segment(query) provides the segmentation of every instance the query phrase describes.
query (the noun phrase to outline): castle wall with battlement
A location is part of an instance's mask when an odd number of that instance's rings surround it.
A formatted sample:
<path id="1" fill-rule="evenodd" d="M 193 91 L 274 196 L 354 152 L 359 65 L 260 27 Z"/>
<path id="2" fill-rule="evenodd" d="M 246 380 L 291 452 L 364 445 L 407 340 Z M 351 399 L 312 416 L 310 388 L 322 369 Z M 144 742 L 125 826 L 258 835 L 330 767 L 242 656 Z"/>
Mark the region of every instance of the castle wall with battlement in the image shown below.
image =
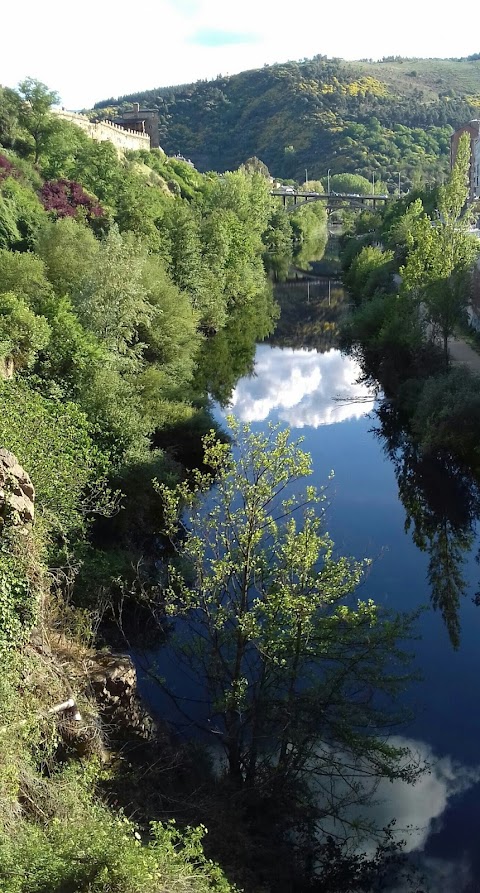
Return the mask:
<path id="1" fill-rule="evenodd" d="M 113 143 L 118 150 L 150 150 L 150 135 L 125 128 L 119 125 L 107 120 L 96 122 L 92 122 L 84 115 L 62 109 L 52 109 L 52 112 L 58 117 L 81 128 L 90 138 L 96 141 L 108 141 Z"/>

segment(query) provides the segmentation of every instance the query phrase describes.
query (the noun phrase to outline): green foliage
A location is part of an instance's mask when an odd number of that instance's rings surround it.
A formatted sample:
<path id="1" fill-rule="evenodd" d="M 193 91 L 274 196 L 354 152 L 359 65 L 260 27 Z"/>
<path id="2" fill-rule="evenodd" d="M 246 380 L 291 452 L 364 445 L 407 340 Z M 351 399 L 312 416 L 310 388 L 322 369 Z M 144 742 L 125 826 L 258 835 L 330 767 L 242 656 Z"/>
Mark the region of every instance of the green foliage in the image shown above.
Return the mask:
<path id="1" fill-rule="evenodd" d="M 1 672 L 6 671 L 4 666 L 8 653 L 20 648 L 26 641 L 37 616 L 38 600 L 38 595 L 27 575 L 27 571 L 22 554 L 26 545 L 17 534 L 17 542 L 14 531 L 2 529 L 0 540 L 0 664 Z"/>
<path id="2" fill-rule="evenodd" d="M 31 390 L 22 382 L 9 381 L 0 384 L 0 441 L 2 446 L 12 451 L 30 476 L 35 485 L 37 510 L 44 514 L 50 526 L 66 535 L 74 532 L 83 526 L 82 495 L 96 474 L 100 477 L 99 455 L 92 443 L 86 418 L 75 404 L 62 404 L 47 400 Z"/>
<path id="3" fill-rule="evenodd" d="M 45 180 L 54 180 L 63 178 L 74 179 L 71 175 L 76 166 L 76 157 L 79 151 L 88 149 L 90 141 L 87 135 L 82 132 L 80 128 L 58 118 L 49 136 L 41 157 L 41 170 Z"/>
<path id="4" fill-rule="evenodd" d="M 123 166 L 112 143 L 107 141 L 99 142 L 87 139 L 76 152 L 73 162 L 70 175 L 72 179 L 78 182 L 90 193 L 96 196 L 104 207 L 115 209 L 117 192 L 120 187 L 123 173 Z"/>
<path id="5" fill-rule="evenodd" d="M 160 189 L 153 187 L 141 176 L 130 169 L 121 177 L 115 196 L 115 218 L 121 231 L 132 231 L 153 251 L 161 251 L 163 247 L 163 241 L 161 226 L 168 200 Z"/>
<path id="6" fill-rule="evenodd" d="M 448 364 L 448 340 L 465 311 L 468 300 L 468 282 L 474 259 L 479 253 L 478 243 L 467 233 L 468 217 L 460 217 L 468 195 L 468 183 L 470 160 L 468 135 L 464 134 L 460 140 L 456 163 L 446 186 L 439 189 L 439 208 L 433 221 L 415 205 L 414 209 L 415 215 L 406 234 L 408 252 L 405 264 L 401 269 L 403 291 L 410 294 L 423 304 L 426 310 L 427 318 L 434 330 L 438 329 L 443 341 L 446 367 Z"/>
<path id="7" fill-rule="evenodd" d="M 38 352 L 47 345 L 50 337 L 50 328 L 45 318 L 41 316 L 37 316 L 28 308 L 23 299 L 10 292 L 0 294 L 0 358 L 11 358 L 14 369 L 32 366 Z"/>
<path id="8" fill-rule="evenodd" d="M 23 299 L 34 312 L 42 314 L 44 301 L 51 295 L 51 288 L 46 276 L 45 266 L 40 258 L 34 254 L 29 252 L 22 253 L 5 250 L 0 250 L 0 280 L 2 291 L 14 292 L 18 297 Z"/>
<path id="9" fill-rule="evenodd" d="M 112 229 L 100 247 L 96 263 L 88 272 L 73 295 L 73 302 L 82 323 L 87 329 L 100 339 L 108 350 L 119 357 L 124 357 L 126 362 L 134 364 L 137 354 L 135 347 L 137 326 L 149 319 L 150 312 L 142 282 L 143 253 L 134 239 L 122 236 L 117 230 Z"/>
<path id="10" fill-rule="evenodd" d="M 291 223 L 288 216 L 280 207 L 271 213 L 268 225 L 263 235 L 263 242 L 265 246 L 264 261 L 265 266 L 268 272 L 273 272 L 278 279 L 285 279 L 288 273 L 289 267 L 293 258 L 293 233 Z"/>
<path id="11" fill-rule="evenodd" d="M 33 248 L 38 230 L 45 221 L 47 216 L 40 201 L 30 185 L 21 182 L 13 177 L 9 177 L 0 184 L 0 246 L 16 250 L 29 250 Z"/>
<path id="12" fill-rule="evenodd" d="M 479 467 L 480 453 L 477 435 L 480 413 L 480 395 L 477 376 L 473 375 L 468 369 L 462 367 L 451 370 L 448 374 L 428 379 L 420 393 L 412 421 L 412 428 L 423 450 L 434 454 L 438 450 L 446 450 L 471 462 L 475 468 Z"/>
<path id="13" fill-rule="evenodd" d="M 385 251 L 381 247 L 373 246 L 364 246 L 353 259 L 345 276 L 345 282 L 357 302 L 372 297 L 378 289 L 384 290 L 390 286 L 393 270 L 393 252 L 389 250 Z"/>
<path id="14" fill-rule="evenodd" d="M 18 85 L 18 91 L 21 101 L 18 112 L 19 123 L 27 132 L 33 141 L 34 161 L 38 162 L 42 153 L 46 148 L 50 137 L 57 131 L 59 122 L 50 114 L 51 106 L 59 102 L 59 95 L 54 91 L 49 90 L 45 84 L 33 78 L 27 78 Z"/>
<path id="15" fill-rule="evenodd" d="M 153 824 L 147 839 L 142 840 L 134 824 L 121 814 L 114 815 L 87 791 L 95 780 L 96 766 L 87 767 L 82 770 L 69 767 L 54 777 L 50 785 L 54 796 L 55 810 L 47 825 L 24 820 L 17 823 L 15 834 L 3 836 L 0 845 L 0 881 L 4 893 L 102 893 L 108 890 L 118 893 L 156 893 L 161 889 L 183 893 L 234 893 L 219 867 L 205 857 L 202 846 L 202 839 L 207 830 L 203 827 L 187 828 L 182 832 L 171 822 L 164 825 L 157 823 Z"/>
<path id="16" fill-rule="evenodd" d="M 338 193 L 368 195 L 373 194 L 373 186 L 372 181 L 358 174 L 335 174 L 330 177 L 330 190 Z M 376 193 L 382 193 L 381 184 L 376 184 Z"/>
<path id="17" fill-rule="evenodd" d="M 150 255 L 146 259 L 142 274 L 142 280 L 150 310 L 148 323 L 139 326 L 139 340 L 145 344 L 144 354 L 145 360 L 160 367 L 168 389 L 178 396 L 192 377 L 195 359 L 200 343 L 200 338 L 197 332 L 198 315 L 194 311 L 186 293 L 175 287 L 169 278 L 161 259 Z"/>
<path id="18" fill-rule="evenodd" d="M 59 298 L 50 296 L 42 300 L 41 309 L 48 322 L 50 329 L 50 337 L 47 349 L 40 355 L 35 366 L 35 374 L 39 377 L 42 389 L 48 396 L 52 393 L 82 403 L 83 396 L 98 372 L 108 361 L 107 352 L 95 336 L 84 329 L 75 313 L 69 297 Z"/>
<path id="19" fill-rule="evenodd" d="M 45 264 L 45 270 L 49 280 L 57 296 L 72 295 L 79 290 L 84 280 L 91 274 L 97 263 L 100 251 L 100 245 L 89 228 L 70 218 L 65 218 L 54 221 L 47 221 L 39 232 L 36 245 L 36 252 Z"/>
<path id="20" fill-rule="evenodd" d="M 14 91 L 6 87 L 0 87 L 0 145 L 7 147 L 14 145 L 18 130 L 19 97 Z"/>
<path id="21" fill-rule="evenodd" d="M 20 234 L 17 225 L 17 218 L 15 205 L 10 199 L 6 199 L 0 192 L 0 248 L 8 248 L 12 247 L 20 242 Z"/>

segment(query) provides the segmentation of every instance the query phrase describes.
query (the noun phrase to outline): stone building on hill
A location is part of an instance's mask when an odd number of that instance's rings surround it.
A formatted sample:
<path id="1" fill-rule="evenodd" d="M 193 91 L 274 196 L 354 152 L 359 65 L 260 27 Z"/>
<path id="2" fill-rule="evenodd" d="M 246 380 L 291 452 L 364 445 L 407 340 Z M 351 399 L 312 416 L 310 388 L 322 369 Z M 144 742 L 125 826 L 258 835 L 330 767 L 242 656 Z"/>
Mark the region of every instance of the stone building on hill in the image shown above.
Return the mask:
<path id="1" fill-rule="evenodd" d="M 150 144 L 151 148 L 159 148 L 159 122 L 158 111 L 155 109 L 141 109 L 139 103 L 135 102 L 131 110 L 125 112 L 120 116 L 115 117 L 114 123 L 120 126 L 143 134 L 147 134 L 150 138 Z"/>
<path id="2" fill-rule="evenodd" d="M 104 141 L 112 142 L 119 151 L 144 149 L 159 148 L 159 127 L 158 112 L 153 109 L 140 109 L 136 102 L 133 109 L 112 120 L 91 121 L 86 115 L 64 109 L 53 108 L 51 112 L 58 117 L 81 128 L 92 139 L 99 142 Z"/>

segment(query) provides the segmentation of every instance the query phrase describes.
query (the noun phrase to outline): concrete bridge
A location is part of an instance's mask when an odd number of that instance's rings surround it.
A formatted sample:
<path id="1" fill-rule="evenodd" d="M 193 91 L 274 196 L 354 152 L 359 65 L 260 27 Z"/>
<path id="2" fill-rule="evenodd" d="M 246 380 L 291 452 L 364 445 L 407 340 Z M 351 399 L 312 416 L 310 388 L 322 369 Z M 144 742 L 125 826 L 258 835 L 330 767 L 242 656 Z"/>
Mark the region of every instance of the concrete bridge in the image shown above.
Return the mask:
<path id="1" fill-rule="evenodd" d="M 292 212 L 304 205 L 316 201 L 320 201 L 324 203 L 328 210 L 334 210 L 347 204 L 352 207 L 364 208 L 365 207 L 376 207 L 377 203 L 384 204 L 393 198 L 392 196 L 383 194 L 371 194 L 367 195 L 351 194 L 345 194 L 333 192 L 328 193 L 306 192 L 294 189 L 289 187 L 272 189 L 271 195 L 282 198 L 284 207 L 287 212 Z"/>

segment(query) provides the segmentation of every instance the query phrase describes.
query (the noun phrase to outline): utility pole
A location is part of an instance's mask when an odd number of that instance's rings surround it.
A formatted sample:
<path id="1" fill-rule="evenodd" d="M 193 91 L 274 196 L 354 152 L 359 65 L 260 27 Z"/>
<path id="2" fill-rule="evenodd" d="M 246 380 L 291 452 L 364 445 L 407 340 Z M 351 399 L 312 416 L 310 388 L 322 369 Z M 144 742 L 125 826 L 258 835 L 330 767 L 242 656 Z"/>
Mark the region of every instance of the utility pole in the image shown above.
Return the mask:
<path id="1" fill-rule="evenodd" d="M 373 191 L 373 195 L 375 195 L 375 172 L 372 172 L 372 179 Z"/>
<path id="2" fill-rule="evenodd" d="M 331 169 L 328 169 L 327 172 L 327 193 L 329 196 L 330 192 L 330 173 Z"/>
<path id="3" fill-rule="evenodd" d="M 401 191 L 401 172 L 399 171 L 400 172 L 395 172 L 398 176 L 398 195 L 400 199 Z"/>
<path id="4" fill-rule="evenodd" d="M 305 185 L 307 184 L 308 178 L 308 171 L 309 170 L 305 169 Z"/>

